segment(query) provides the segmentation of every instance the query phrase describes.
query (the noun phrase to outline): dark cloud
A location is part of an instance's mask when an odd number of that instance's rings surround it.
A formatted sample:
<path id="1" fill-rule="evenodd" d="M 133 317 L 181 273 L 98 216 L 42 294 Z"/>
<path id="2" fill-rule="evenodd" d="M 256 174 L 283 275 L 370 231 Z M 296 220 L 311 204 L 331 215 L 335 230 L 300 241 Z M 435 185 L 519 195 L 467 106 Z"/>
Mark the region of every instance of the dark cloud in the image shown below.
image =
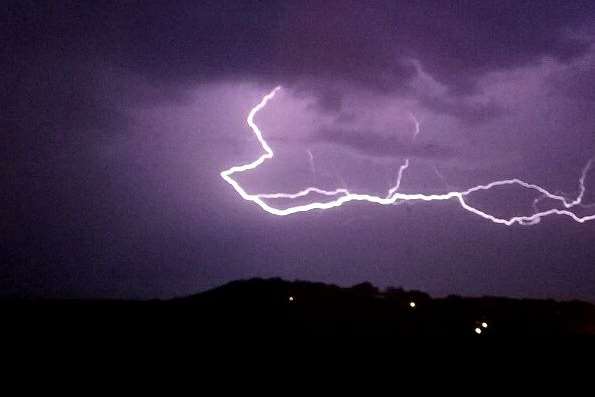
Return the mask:
<path id="1" fill-rule="evenodd" d="M 586 1 L 569 2 L 559 1 L 544 1 L 537 3 L 533 1 L 459 1 L 457 2 L 425 2 L 418 10 L 412 11 L 412 19 L 416 21 L 411 29 L 405 28 L 406 34 L 413 43 L 424 43 L 419 46 L 413 44 L 412 51 L 429 73 L 448 85 L 454 93 L 465 93 L 471 90 L 476 78 L 482 74 L 492 70 L 505 69 L 528 64 L 537 60 L 544 56 L 549 56 L 565 61 L 585 53 L 589 47 L 588 41 L 570 37 L 566 33 L 573 28 L 588 23 L 595 7 L 592 2 Z"/>
<path id="2" fill-rule="evenodd" d="M 593 0 L 395 1 L 309 1 L 295 2 L 218 0 L 190 1 L 77 1 L 7 0 L 0 15 L 0 142 L 1 164 L 0 228 L 5 249 L 0 276 L 0 292 L 60 296 L 171 296 L 207 288 L 235 278 L 267 275 L 323 280 L 342 284 L 368 280 L 445 293 L 483 293 L 593 297 L 593 227 L 554 220 L 531 230 L 498 227 L 460 213 L 455 205 L 412 206 L 409 211 L 355 205 L 304 217 L 271 218 L 240 198 L 218 177 L 221 169 L 252 159 L 262 152 L 245 124 L 245 113 L 275 84 L 290 88 L 257 117 L 272 142 L 287 140 L 286 151 L 305 150 L 303 143 L 327 143 L 373 158 L 406 157 L 449 161 L 439 164 L 446 180 L 457 186 L 487 182 L 497 165 L 505 168 L 500 175 L 538 175 L 552 190 L 576 191 L 576 175 L 594 148 L 593 59 L 574 65 L 588 52 L 595 9 Z M 362 192 L 371 178 L 388 187 L 397 170 L 346 162 L 340 149 L 316 154 L 308 185 L 329 173 L 329 188 L 360 179 Z M 246 178 L 251 192 L 275 179 L 296 190 L 296 170 L 284 163 L 282 154 Z M 411 128 L 397 128 L 409 109 L 423 122 L 420 143 L 382 136 L 381 131 L 400 131 L 409 137 Z M 411 190 L 443 182 L 430 171 L 413 164 L 403 183 Z M 482 97 L 489 72 L 503 73 L 502 86 L 492 87 L 494 100 Z M 564 71 L 550 73 L 544 90 L 538 62 L 545 57 Z M 437 93 L 416 86 L 420 68 L 440 87 Z M 472 135 L 475 160 L 458 152 Z M 517 68 L 527 68 L 526 75 L 512 76 Z"/>
<path id="3" fill-rule="evenodd" d="M 445 99 L 438 97 L 423 96 L 419 98 L 421 104 L 427 108 L 439 114 L 444 114 L 453 116 L 464 122 L 471 124 L 475 124 L 491 120 L 496 117 L 503 114 L 504 110 L 495 103 L 469 103 L 459 98 L 451 99 Z"/>
<path id="4" fill-rule="evenodd" d="M 313 1 L 296 2 L 212 0 L 203 1 L 105 2 L 79 1 L 47 2 L 31 0 L 8 2 L 0 33 L 3 40 L 3 83 L 9 98 L 22 83 L 22 70 L 33 64 L 49 64 L 62 62 L 110 65 L 147 78 L 152 84 L 163 87 L 153 95 L 171 99 L 194 83 L 220 81 L 260 81 L 270 85 L 283 84 L 316 96 L 322 111 L 339 112 L 347 89 L 360 89 L 381 93 L 412 94 L 409 83 L 417 74 L 412 59 L 420 62 L 424 70 L 449 89 L 450 101 L 422 98 L 431 109 L 472 122 L 495 116 L 497 108 L 470 106 L 457 100 L 458 96 L 474 93 L 479 78 L 487 72 L 525 65 L 547 55 L 566 62 L 586 52 L 590 43 L 572 33 L 592 21 L 595 8 L 593 1 L 528 1 L 373 1 L 364 3 L 352 0 L 323 2 Z M 45 80 L 59 81 L 61 74 L 51 69 L 42 75 Z M 80 78 L 71 84 L 87 85 L 85 78 Z"/>
<path id="5" fill-rule="evenodd" d="M 565 61 L 584 53 L 588 48 L 587 42 L 571 35 L 572 30 L 591 22 L 595 6 L 592 1 L 528 1 L 374 1 L 362 3 L 357 1 L 295 2 L 218 0 L 214 1 L 128 2 L 115 1 L 95 2 L 68 1 L 49 3 L 40 1 L 14 2 L 5 15 L 9 22 L 5 24 L 6 52 L 10 52 L 12 58 L 33 58 L 44 52 L 83 59 L 101 59 L 149 76 L 154 79 L 174 83 L 211 80 L 215 78 L 260 79 L 277 82 L 332 81 L 341 79 L 372 90 L 391 91 L 400 88 L 416 73 L 409 62 L 410 58 L 419 59 L 428 72 L 457 92 L 468 92 L 479 75 L 488 71 L 522 65 L 547 55 Z"/>
<path id="6" fill-rule="evenodd" d="M 595 68 L 593 68 L 591 64 L 586 64 L 572 67 L 560 74 L 552 76 L 549 82 L 551 86 L 549 95 L 561 95 L 593 104 L 595 104 Z"/>

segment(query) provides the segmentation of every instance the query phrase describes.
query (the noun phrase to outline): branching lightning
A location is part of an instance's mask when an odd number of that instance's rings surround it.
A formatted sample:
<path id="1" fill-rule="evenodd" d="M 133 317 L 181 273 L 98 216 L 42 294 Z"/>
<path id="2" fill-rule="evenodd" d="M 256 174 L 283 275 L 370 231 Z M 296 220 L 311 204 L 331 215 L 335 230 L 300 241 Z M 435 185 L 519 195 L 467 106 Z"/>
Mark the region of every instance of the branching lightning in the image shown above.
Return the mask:
<path id="1" fill-rule="evenodd" d="M 398 191 L 404 175 L 409 166 L 410 162 L 408 158 L 399 169 L 396 184 L 389 189 L 387 196 L 383 197 L 373 195 L 350 192 L 347 188 L 341 188 L 329 191 L 315 187 L 310 187 L 295 193 L 270 193 L 250 194 L 234 179 L 232 175 L 256 169 L 267 160 L 274 158 L 274 152 L 264 138 L 261 131 L 254 121 L 254 116 L 268 104 L 282 87 L 276 87 L 261 100 L 248 114 L 247 123 L 252 130 L 264 151 L 262 155 L 252 162 L 243 165 L 235 166 L 221 172 L 221 177 L 234 188 L 237 193 L 245 200 L 253 202 L 269 213 L 278 216 L 284 216 L 318 209 L 323 210 L 337 207 L 352 201 L 364 201 L 384 205 L 390 205 L 408 201 L 434 201 L 457 200 L 463 209 L 495 223 L 510 226 L 516 223 L 522 225 L 534 225 L 540 222 L 542 218 L 552 215 L 561 215 L 569 217 L 579 223 L 595 220 L 595 215 L 579 216 L 572 210 L 576 207 L 590 207 L 582 203 L 586 191 L 585 180 L 593 165 L 593 159 L 589 160 L 583 169 L 579 182 L 579 194 L 575 199 L 570 200 L 560 194 L 554 194 L 539 186 L 515 178 L 495 181 L 485 185 L 478 185 L 463 191 L 452 191 L 440 194 L 402 193 Z M 496 187 L 517 185 L 525 189 L 533 190 L 539 195 L 533 203 L 534 213 L 529 216 L 516 216 L 509 218 L 501 218 L 480 210 L 468 204 L 466 198 L 475 192 L 487 191 Z M 266 200 L 283 199 L 295 199 L 315 194 L 333 198 L 329 201 L 317 201 L 285 208 L 278 208 L 269 204 Z M 559 203 L 562 208 L 554 208 L 546 210 L 538 210 L 538 203 L 546 199 L 552 200 Z M 411 113 L 410 115 L 415 125 L 414 140 L 420 131 L 420 123 Z"/>
<path id="2" fill-rule="evenodd" d="M 314 179 L 316 179 L 316 169 L 314 160 L 314 156 L 309 148 L 306 152 L 308 154 L 308 158 L 310 169 L 311 172 Z"/>

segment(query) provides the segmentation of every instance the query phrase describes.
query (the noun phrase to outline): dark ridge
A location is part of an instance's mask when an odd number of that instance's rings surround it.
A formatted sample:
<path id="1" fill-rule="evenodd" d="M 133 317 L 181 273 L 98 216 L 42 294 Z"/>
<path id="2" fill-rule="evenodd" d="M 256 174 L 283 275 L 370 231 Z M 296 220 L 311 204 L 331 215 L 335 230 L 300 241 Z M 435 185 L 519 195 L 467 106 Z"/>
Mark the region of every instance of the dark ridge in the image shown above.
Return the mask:
<path id="1" fill-rule="evenodd" d="M 469 298 L 454 296 L 443 298 L 432 298 L 426 293 L 395 288 L 380 290 L 368 282 L 346 288 L 320 283 L 297 281 L 291 282 L 274 278 L 235 281 L 225 285 L 196 295 L 168 300 L 134 301 L 110 300 L 3 300 L 0 305 L 6 324 L 11 323 L 15 330 L 67 330 L 73 332 L 96 331 L 100 328 L 115 333 L 131 328 L 137 331 L 171 328 L 187 333 L 207 333 L 233 335 L 254 334 L 266 335 L 307 334 L 382 335 L 432 335 L 467 336 L 481 338 L 500 336 L 555 335 L 595 335 L 595 305 L 579 301 L 559 302 L 552 300 L 520 299 L 493 297 Z"/>

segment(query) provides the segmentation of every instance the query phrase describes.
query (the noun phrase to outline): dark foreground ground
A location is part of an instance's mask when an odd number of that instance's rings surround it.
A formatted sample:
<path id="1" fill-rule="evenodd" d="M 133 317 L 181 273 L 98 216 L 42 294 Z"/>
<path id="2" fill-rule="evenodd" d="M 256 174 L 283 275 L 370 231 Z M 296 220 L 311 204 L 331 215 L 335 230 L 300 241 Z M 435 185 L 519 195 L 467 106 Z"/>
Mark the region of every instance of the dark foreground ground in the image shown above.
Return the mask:
<path id="1" fill-rule="evenodd" d="M 558 302 L 551 300 L 538 300 L 485 297 L 481 298 L 464 298 L 453 296 L 434 300 L 424 293 L 399 289 L 379 290 L 367 283 L 348 288 L 309 282 L 289 282 L 278 279 L 234 281 L 226 285 L 197 295 L 164 301 L 147 301 L 5 300 L 0 302 L 0 309 L 5 331 L 30 332 L 64 331 L 80 333 L 99 330 L 116 334 L 124 329 L 141 332 L 162 329 L 177 329 L 185 333 L 205 333 L 239 335 L 329 334 L 358 335 L 440 335 L 488 338 L 496 336 L 555 335 L 595 335 L 595 305 L 582 302 Z"/>

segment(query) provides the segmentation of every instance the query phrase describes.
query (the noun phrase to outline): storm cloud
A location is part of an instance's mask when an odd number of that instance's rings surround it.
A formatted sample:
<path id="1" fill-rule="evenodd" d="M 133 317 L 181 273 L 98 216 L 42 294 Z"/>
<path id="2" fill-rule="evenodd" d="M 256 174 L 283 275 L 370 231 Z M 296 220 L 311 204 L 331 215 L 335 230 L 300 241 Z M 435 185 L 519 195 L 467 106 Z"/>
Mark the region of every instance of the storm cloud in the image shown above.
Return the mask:
<path id="1" fill-rule="evenodd" d="M 329 130 L 318 132 L 312 143 L 330 143 L 343 146 L 364 155 L 376 158 L 397 158 L 410 157 L 426 159 L 445 159 L 452 158 L 456 153 L 456 149 L 447 145 L 429 144 L 421 144 L 399 140 L 394 137 L 380 135 L 371 131 L 353 131 Z"/>
<path id="2" fill-rule="evenodd" d="M 5 246 L 0 279 L 3 294 L 58 296 L 163 297 L 195 292 L 235 278 L 272 275 L 348 284 L 363 281 L 423 289 L 436 294 L 456 293 L 595 298 L 592 241 L 593 225 L 570 225 L 558 219 L 531 229 L 503 230 L 460 214 L 454 205 L 413 206 L 405 211 L 355 206 L 283 220 L 271 219 L 237 197 L 218 175 L 222 169 L 256 159 L 263 152 L 244 121 L 248 111 L 278 84 L 284 89 L 256 118 L 277 157 L 241 180 L 250 191 L 292 191 L 323 182 L 330 188 L 346 185 L 360 190 L 390 187 L 397 169 L 381 160 L 411 156 L 412 162 L 402 189 L 436 191 L 447 185 L 461 188 L 503 177 L 520 177 L 572 195 L 577 191 L 577 178 L 586 160 L 595 154 L 595 3 L 591 0 L 401 1 L 70 1 L 7 0 L 0 16 L 0 99 L 1 230 Z M 489 197 L 487 203 L 505 212 L 515 205 Z M 413 143 L 410 113 L 421 122 L 421 132 Z M 305 150 L 312 152 L 316 167 L 309 167 Z"/>

